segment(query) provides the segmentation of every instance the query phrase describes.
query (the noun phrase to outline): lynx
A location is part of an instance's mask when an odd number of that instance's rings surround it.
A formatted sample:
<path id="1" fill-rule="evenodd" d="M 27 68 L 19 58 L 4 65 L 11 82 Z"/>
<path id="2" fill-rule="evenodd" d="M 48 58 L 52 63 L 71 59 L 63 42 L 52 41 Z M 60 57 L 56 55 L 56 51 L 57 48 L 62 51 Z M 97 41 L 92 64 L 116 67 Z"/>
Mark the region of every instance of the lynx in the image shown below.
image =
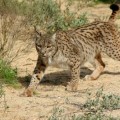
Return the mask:
<path id="1" fill-rule="evenodd" d="M 39 82 L 40 82 L 44 75 L 44 73 L 46 69 L 49 65 L 55 64 L 62 65 L 62 64 L 67 65 L 70 70 L 71 74 L 71 80 L 67 87 L 68 89 L 71 88 L 71 90 L 76 91 L 78 87 L 80 73 L 80 69 L 81 65 L 88 61 L 93 64 L 94 67 L 95 65 L 95 69 L 91 75 L 89 75 L 85 76 L 85 79 L 94 80 L 96 80 L 100 75 L 103 70 L 104 70 L 105 66 L 104 62 L 102 60 L 101 56 L 101 52 L 105 52 L 108 56 L 112 57 L 113 59 L 120 60 L 120 37 L 119 32 L 115 25 L 114 26 L 114 22 L 116 15 L 116 14 L 119 10 L 119 6 L 115 4 L 113 4 L 109 7 L 112 9 L 112 13 L 107 22 L 101 21 L 95 21 L 89 24 L 73 29 L 66 31 L 58 31 L 51 35 L 42 34 L 36 30 L 36 39 L 35 43 L 36 49 L 38 53 L 38 58 L 36 66 L 34 70 L 33 77 L 32 75 L 31 81 L 28 87 L 23 93 L 27 96 L 32 96 Z"/>

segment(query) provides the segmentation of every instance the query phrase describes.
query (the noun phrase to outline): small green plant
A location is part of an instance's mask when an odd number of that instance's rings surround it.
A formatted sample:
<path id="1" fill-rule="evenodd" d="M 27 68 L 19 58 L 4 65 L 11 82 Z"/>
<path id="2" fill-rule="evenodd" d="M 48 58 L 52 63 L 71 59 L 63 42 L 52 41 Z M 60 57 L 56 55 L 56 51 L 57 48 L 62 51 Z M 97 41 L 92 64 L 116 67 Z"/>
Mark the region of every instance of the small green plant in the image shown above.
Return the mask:
<path id="1" fill-rule="evenodd" d="M 1 82 L 9 85 L 14 85 L 12 86 L 17 85 L 18 81 L 17 80 L 17 70 L 16 69 L 12 69 L 10 65 L 6 64 L 8 63 L 2 60 L 0 60 L 0 76 Z"/>
<path id="2" fill-rule="evenodd" d="M 99 114 L 91 113 L 84 113 L 84 115 L 80 116 L 82 115 L 75 115 L 72 117 L 73 118 L 69 120 L 119 120 L 119 118 L 114 118 L 110 116 L 105 116 L 104 114 L 98 113 Z"/>
<path id="3" fill-rule="evenodd" d="M 7 108 L 8 108 L 6 99 L 4 90 L 3 89 L 3 85 L 4 84 L 0 83 L 0 104 L 2 104 L 2 101 L 1 101 L 3 97 L 4 110 L 5 112 Z"/>
<path id="4" fill-rule="evenodd" d="M 108 94 L 110 95 L 103 94 L 103 87 L 102 87 L 96 92 L 95 97 L 94 99 L 90 99 L 90 93 L 88 99 L 84 105 L 84 107 L 88 109 L 90 111 L 97 112 L 98 111 L 103 112 L 105 110 L 111 110 L 120 109 L 120 96 L 119 96 L 112 94 Z"/>
<path id="5" fill-rule="evenodd" d="M 101 107 L 103 107 L 105 109 L 111 110 L 120 109 L 120 96 L 114 95 L 115 94 L 112 94 L 108 95 L 103 95 L 102 98 L 101 103 Z"/>
<path id="6" fill-rule="evenodd" d="M 88 93 L 88 98 L 86 102 L 83 106 L 85 110 L 85 114 L 83 116 L 79 116 L 79 119 L 78 120 L 119 120 L 116 118 L 114 118 L 110 116 L 107 116 L 104 114 L 105 110 L 109 110 L 107 111 L 111 110 L 120 109 L 120 96 L 119 96 L 112 94 L 107 95 L 103 93 L 103 87 L 101 87 L 96 93 L 94 98 L 91 98 L 91 93 Z M 74 119 L 76 120 L 78 119 Z"/>
<path id="7" fill-rule="evenodd" d="M 54 107 L 52 111 L 54 112 L 52 114 L 49 119 L 48 117 L 48 120 L 59 120 L 59 116 L 63 115 L 61 114 L 64 113 L 64 109 L 62 109 L 58 107 Z"/>
<path id="8" fill-rule="evenodd" d="M 53 112 L 50 118 L 47 119 L 50 120 L 119 120 L 119 118 L 113 118 L 115 117 L 105 115 L 106 110 L 107 111 L 110 111 L 118 109 L 120 109 L 120 96 L 118 96 L 113 94 L 107 95 L 103 93 L 103 87 L 101 87 L 95 94 L 94 99 L 91 93 L 88 93 L 88 96 L 86 101 L 85 104 L 83 104 L 81 108 L 74 113 L 81 112 L 82 109 L 83 114 L 81 115 L 75 114 L 73 113 L 65 114 L 65 110 L 63 109 L 58 108 L 60 107 L 53 109 Z M 69 105 L 69 102 L 68 103 Z"/>

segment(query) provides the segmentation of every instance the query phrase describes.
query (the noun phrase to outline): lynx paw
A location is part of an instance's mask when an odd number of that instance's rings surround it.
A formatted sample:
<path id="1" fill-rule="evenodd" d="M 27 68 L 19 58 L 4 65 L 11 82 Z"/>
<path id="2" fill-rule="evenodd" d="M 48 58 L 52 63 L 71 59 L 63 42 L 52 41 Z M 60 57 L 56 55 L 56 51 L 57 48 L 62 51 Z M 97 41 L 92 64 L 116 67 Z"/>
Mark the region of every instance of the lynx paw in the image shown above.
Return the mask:
<path id="1" fill-rule="evenodd" d="M 84 78 L 84 80 L 97 80 L 95 78 L 90 75 L 86 75 Z"/>
<path id="2" fill-rule="evenodd" d="M 78 89 L 78 82 L 69 82 L 66 88 L 67 91 L 77 91 Z"/>
<path id="3" fill-rule="evenodd" d="M 33 96 L 33 89 L 29 88 L 28 88 L 19 96 L 31 97 Z"/>

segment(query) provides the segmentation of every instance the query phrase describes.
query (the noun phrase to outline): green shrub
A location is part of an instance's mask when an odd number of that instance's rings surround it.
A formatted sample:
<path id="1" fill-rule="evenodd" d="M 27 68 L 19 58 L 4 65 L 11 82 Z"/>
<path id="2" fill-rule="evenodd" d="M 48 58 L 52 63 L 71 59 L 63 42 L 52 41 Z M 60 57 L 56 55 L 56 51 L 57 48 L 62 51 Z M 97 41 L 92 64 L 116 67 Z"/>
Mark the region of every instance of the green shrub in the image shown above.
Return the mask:
<path id="1" fill-rule="evenodd" d="M 40 29 L 44 29 L 49 32 L 50 30 L 55 31 L 60 29 L 65 30 L 72 27 L 76 27 L 85 24 L 87 21 L 86 13 L 82 15 L 78 14 L 78 10 L 80 10 L 80 6 L 76 7 L 76 12 L 71 11 L 71 6 L 75 3 L 70 1 L 72 0 L 69 0 L 65 1 L 66 6 L 65 7 L 65 11 L 61 10 L 61 3 L 59 3 L 54 0 L 36 0 L 29 2 L 31 1 L 26 1 L 18 2 L 18 0 L 10 0 L 12 1 L 6 0 L 1 0 L 0 3 L 0 12 L 1 16 L 6 14 L 9 15 L 16 14 L 16 16 L 23 16 L 23 17 L 27 23 L 34 26 L 34 25 L 38 25 L 42 28 Z"/>
<path id="2" fill-rule="evenodd" d="M 0 81 L 3 83 L 10 85 L 14 85 L 18 83 L 17 78 L 17 70 L 15 69 L 13 69 L 9 66 L 11 65 L 9 65 L 5 62 L 2 60 L 0 60 Z"/>
<path id="3" fill-rule="evenodd" d="M 63 12 L 61 9 L 61 4 L 56 2 L 57 1 L 51 0 L 34 0 L 34 1 L 29 3 L 29 4 L 25 1 L 24 0 L 21 4 L 21 9 L 24 9 L 24 13 L 23 13 L 27 20 L 29 24 L 34 25 L 32 26 L 36 25 L 40 26 L 41 30 L 45 30 L 47 32 L 53 32 L 57 30 L 66 30 L 70 28 L 76 27 L 84 24 L 88 22 L 87 19 L 86 14 L 83 14 L 81 15 L 76 12 L 73 12 L 69 9 L 71 9 L 71 3 L 70 5 L 68 1 L 66 4 L 66 8 Z M 76 9 L 78 9 L 77 7 Z"/>

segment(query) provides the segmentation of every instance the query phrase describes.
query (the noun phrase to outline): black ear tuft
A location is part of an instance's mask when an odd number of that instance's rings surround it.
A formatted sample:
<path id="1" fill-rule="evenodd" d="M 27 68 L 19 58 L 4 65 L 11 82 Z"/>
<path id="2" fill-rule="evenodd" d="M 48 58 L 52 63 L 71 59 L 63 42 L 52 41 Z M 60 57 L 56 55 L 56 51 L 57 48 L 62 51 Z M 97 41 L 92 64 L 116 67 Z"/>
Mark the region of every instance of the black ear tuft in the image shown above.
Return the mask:
<path id="1" fill-rule="evenodd" d="M 38 32 L 37 28 L 38 27 L 34 26 L 34 30 L 37 35 L 41 36 L 41 32 Z"/>
<path id="2" fill-rule="evenodd" d="M 119 6 L 116 4 L 112 4 L 111 6 L 110 4 L 110 9 L 114 11 L 118 11 L 119 10 Z"/>

